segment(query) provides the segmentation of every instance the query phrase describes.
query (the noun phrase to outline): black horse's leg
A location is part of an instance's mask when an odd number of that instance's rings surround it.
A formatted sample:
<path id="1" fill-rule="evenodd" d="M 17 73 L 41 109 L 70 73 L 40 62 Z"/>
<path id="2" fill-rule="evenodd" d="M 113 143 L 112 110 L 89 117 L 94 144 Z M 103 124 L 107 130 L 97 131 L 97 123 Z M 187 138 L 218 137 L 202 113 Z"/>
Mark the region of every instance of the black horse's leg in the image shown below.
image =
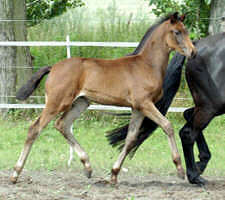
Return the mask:
<path id="1" fill-rule="evenodd" d="M 194 112 L 194 107 L 190 108 L 184 111 L 183 115 L 185 119 L 187 122 L 191 120 L 193 116 Z"/>
<path id="2" fill-rule="evenodd" d="M 194 142 L 197 141 L 197 137 L 201 142 L 202 137 L 200 136 L 203 129 L 206 127 L 213 117 L 213 116 L 212 112 L 209 112 L 204 109 L 196 109 L 196 111 L 193 116 L 193 112 L 191 118 L 180 131 L 180 135 L 182 143 L 185 160 L 187 173 L 187 176 L 190 183 L 202 185 L 203 184 L 205 184 L 205 180 L 201 178 L 196 164 L 195 163 L 194 152 L 193 150 Z M 203 144 L 206 141 L 204 140 Z"/>
<path id="3" fill-rule="evenodd" d="M 193 122 L 194 112 L 194 108 L 191 108 L 187 110 L 186 109 L 183 115 L 187 122 L 184 126 L 180 131 L 180 136 L 182 144 L 183 150 L 186 166 L 186 171 L 188 178 L 188 180 L 192 179 L 192 177 L 196 177 L 200 174 L 197 173 L 197 168 L 195 164 L 193 148 L 194 142 L 195 139 L 193 138 L 192 137 Z"/>
<path id="4" fill-rule="evenodd" d="M 185 124 L 185 125 L 180 131 L 180 136 L 182 144 L 183 150 L 186 166 L 186 172 L 188 179 L 190 183 L 202 184 L 201 182 L 203 181 L 199 180 L 199 173 L 197 167 L 195 163 L 194 153 L 193 148 L 196 137 L 196 132 L 194 133 L 192 129 L 192 124 L 190 121 Z"/>
<path id="5" fill-rule="evenodd" d="M 200 131 L 196 139 L 197 147 L 198 145 L 199 155 L 199 161 L 197 162 L 196 163 L 199 174 L 202 174 L 204 171 L 211 157 L 211 153 L 210 152 L 207 144 L 203 134 L 202 131 Z M 190 121 L 193 116 L 194 112 L 194 108 L 189 108 L 191 109 L 185 110 L 184 115 L 184 119 L 185 117 L 186 121 Z"/>
<path id="6" fill-rule="evenodd" d="M 211 154 L 209 150 L 208 146 L 206 142 L 203 134 L 201 130 L 198 135 L 196 139 L 197 144 L 199 151 L 199 160 L 200 161 L 196 162 L 197 168 L 199 172 L 199 174 L 202 174 L 204 171 L 211 157 Z"/>

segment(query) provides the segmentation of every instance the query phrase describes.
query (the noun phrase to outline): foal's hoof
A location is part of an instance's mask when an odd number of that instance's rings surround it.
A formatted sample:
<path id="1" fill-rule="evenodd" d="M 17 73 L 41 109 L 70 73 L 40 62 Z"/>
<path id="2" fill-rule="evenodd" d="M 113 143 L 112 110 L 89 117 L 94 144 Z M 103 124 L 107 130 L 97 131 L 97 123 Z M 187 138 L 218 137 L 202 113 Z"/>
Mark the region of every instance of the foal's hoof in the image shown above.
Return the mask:
<path id="1" fill-rule="evenodd" d="M 109 185 L 116 186 L 118 184 L 117 179 L 115 180 L 116 179 L 111 179 L 109 183 L 111 184 Z"/>
<path id="2" fill-rule="evenodd" d="M 181 167 L 179 170 L 178 168 L 177 175 L 180 179 L 185 179 L 185 172 L 183 168 Z"/>
<path id="3" fill-rule="evenodd" d="M 86 169 L 85 168 L 84 173 L 87 178 L 91 178 L 92 174 L 92 170 L 88 169 Z"/>
<path id="4" fill-rule="evenodd" d="M 118 181 L 117 180 L 117 175 L 116 175 L 113 173 L 112 174 L 110 182 L 111 185 L 117 185 Z M 112 173 L 113 171 L 112 169 Z"/>
<path id="5" fill-rule="evenodd" d="M 14 184 L 18 183 L 17 182 L 17 179 L 18 177 L 11 176 L 10 179 L 10 181 Z"/>
<path id="6" fill-rule="evenodd" d="M 208 181 L 205 179 L 199 176 L 197 177 L 196 177 L 191 180 L 188 181 L 192 184 L 195 184 L 199 186 L 204 186 Z"/>

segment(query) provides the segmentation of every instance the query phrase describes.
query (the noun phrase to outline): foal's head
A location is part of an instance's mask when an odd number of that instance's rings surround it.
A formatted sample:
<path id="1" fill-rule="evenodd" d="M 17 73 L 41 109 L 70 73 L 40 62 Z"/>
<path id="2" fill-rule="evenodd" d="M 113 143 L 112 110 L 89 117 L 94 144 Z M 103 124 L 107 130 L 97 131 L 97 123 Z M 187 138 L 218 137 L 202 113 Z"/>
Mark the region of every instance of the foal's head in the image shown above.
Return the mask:
<path id="1" fill-rule="evenodd" d="M 179 18 L 178 13 L 175 13 L 171 15 L 167 22 L 166 40 L 167 45 L 171 50 L 175 50 L 179 52 L 179 53 L 188 57 L 192 57 L 192 56 L 196 55 L 196 49 L 193 44 L 189 37 L 188 33 L 183 23 L 185 17 L 184 15 L 180 17 Z"/>

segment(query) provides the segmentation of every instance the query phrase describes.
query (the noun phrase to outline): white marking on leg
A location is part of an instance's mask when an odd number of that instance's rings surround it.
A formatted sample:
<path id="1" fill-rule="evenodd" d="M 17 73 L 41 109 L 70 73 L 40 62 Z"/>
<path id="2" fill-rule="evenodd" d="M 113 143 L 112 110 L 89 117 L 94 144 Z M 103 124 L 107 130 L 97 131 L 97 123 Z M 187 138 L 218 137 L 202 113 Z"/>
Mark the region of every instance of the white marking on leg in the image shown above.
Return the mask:
<path id="1" fill-rule="evenodd" d="M 70 145 L 70 154 L 68 162 L 68 167 L 70 167 L 74 157 L 74 152 L 73 147 L 74 146 Z M 73 123 L 70 128 L 71 133 L 73 134 Z"/>
<path id="2" fill-rule="evenodd" d="M 74 151 L 72 146 L 70 146 L 70 156 L 68 162 L 68 167 L 70 167 L 74 157 Z"/>
<path id="3" fill-rule="evenodd" d="M 22 165 L 22 160 L 24 152 L 23 151 L 20 155 L 20 156 L 17 162 L 17 167 L 21 167 Z"/>
<path id="4" fill-rule="evenodd" d="M 12 174 L 13 178 L 17 178 L 18 177 L 18 173 L 14 170 L 13 175 Z"/>

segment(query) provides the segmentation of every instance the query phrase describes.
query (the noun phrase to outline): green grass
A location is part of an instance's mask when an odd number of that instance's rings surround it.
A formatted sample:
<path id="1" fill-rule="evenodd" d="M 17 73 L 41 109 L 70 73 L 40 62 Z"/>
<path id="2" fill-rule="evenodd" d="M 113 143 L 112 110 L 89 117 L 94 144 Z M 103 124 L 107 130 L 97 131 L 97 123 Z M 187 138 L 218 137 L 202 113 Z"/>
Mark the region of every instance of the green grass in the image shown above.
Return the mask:
<path id="1" fill-rule="evenodd" d="M 99 170 L 109 172 L 113 164 L 118 156 L 118 152 L 110 146 L 108 144 L 104 134 L 106 131 L 111 129 L 122 122 L 112 117 L 105 116 L 101 116 L 97 114 L 90 114 L 85 113 L 83 117 L 75 122 L 74 130 L 76 138 L 84 149 L 88 152 L 94 170 Z M 132 160 L 127 159 L 123 166 L 129 170 L 129 172 L 134 172 L 138 174 L 154 173 L 165 174 L 173 174 L 176 172 L 172 162 L 167 137 L 159 128 L 140 148 Z M 43 169 L 47 170 L 62 169 L 66 168 L 67 162 L 69 155 L 69 147 L 64 139 L 53 127 L 53 121 L 44 130 L 34 145 L 25 167 L 27 169 L 38 170 Z M 21 120 L 17 121 L 10 119 L 6 120 L 0 120 L 0 158 L 1 162 L 0 169 L 11 169 L 15 164 L 23 147 L 24 142 L 31 120 Z M 224 121 L 223 117 L 219 117 L 212 122 L 205 132 L 205 135 L 212 153 L 212 158 L 205 173 L 207 175 L 225 175 L 224 155 L 225 151 L 224 145 L 225 141 L 224 133 Z M 181 114 L 176 114 L 169 114 L 169 118 L 173 123 L 176 134 L 176 138 L 180 152 L 182 153 L 181 145 L 178 134 L 178 130 L 183 126 L 184 122 L 181 117 Z M 83 167 L 75 155 L 76 161 L 72 163 L 72 168 Z"/>

